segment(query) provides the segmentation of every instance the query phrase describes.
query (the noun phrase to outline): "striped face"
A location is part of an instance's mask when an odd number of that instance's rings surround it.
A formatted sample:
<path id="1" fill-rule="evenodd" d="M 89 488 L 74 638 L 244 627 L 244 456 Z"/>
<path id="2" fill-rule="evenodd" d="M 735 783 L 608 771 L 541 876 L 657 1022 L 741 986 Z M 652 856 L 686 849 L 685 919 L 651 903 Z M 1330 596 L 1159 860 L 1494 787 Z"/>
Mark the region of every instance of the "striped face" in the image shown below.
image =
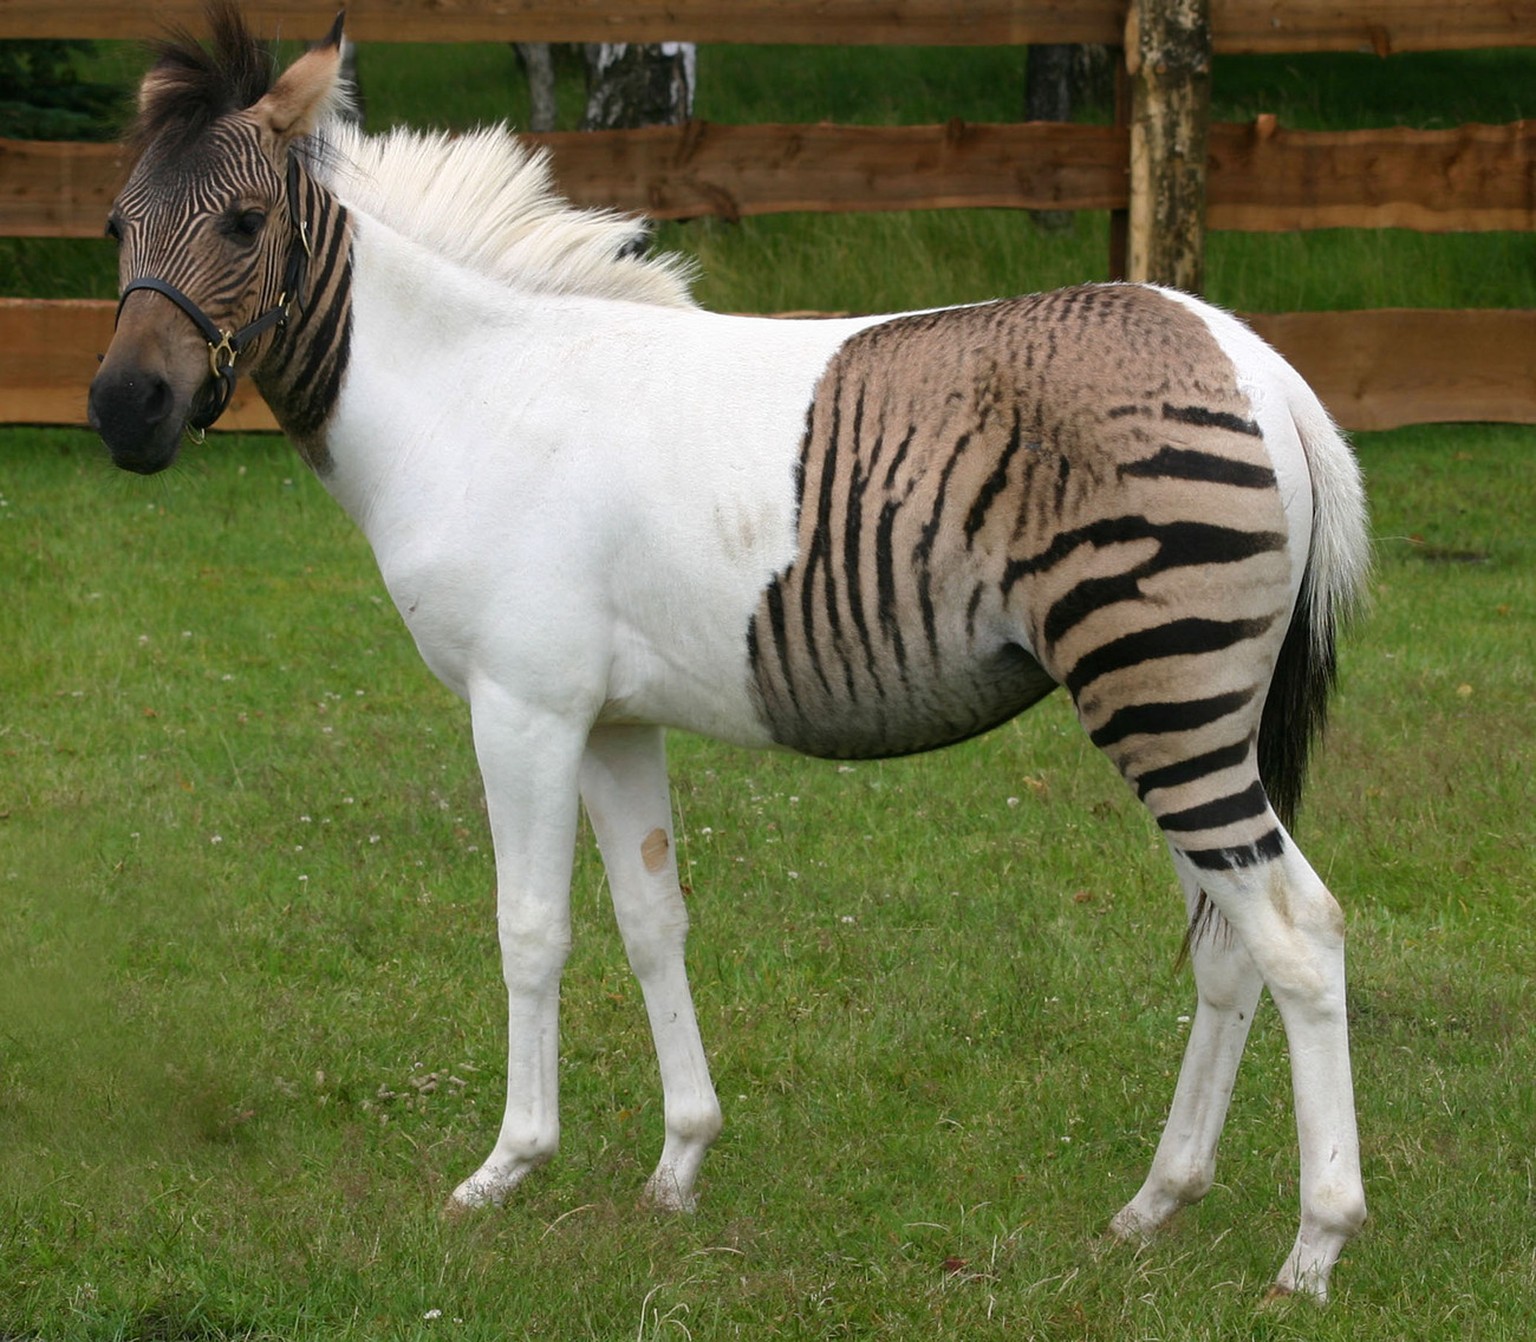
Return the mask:
<path id="1" fill-rule="evenodd" d="M 288 238 L 284 176 L 265 150 L 257 126 L 245 116 L 232 115 L 215 122 L 192 146 L 171 154 L 152 148 L 141 157 L 109 215 L 108 234 L 118 241 L 120 282 L 159 279 L 182 291 L 220 330 L 235 331 L 279 299 Z M 141 471 L 159 470 L 174 457 L 182 429 L 214 391 L 207 340 L 191 318 L 161 294 L 141 289 L 128 295 L 120 311 L 117 332 L 91 393 L 91 418 L 119 464 Z"/>
<path id="2" fill-rule="evenodd" d="M 232 116 L 218 120 L 190 150 L 180 153 L 150 152 L 140 159 L 110 212 L 108 232 L 119 244 L 119 283 L 150 277 L 166 280 L 192 295 L 218 325 L 231 328 L 244 324 L 261 306 L 269 305 L 280 290 L 287 235 L 282 228 L 269 226 L 275 216 L 280 224 L 286 209 L 285 176 L 269 156 L 256 125 L 246 117 Z"/>
<path id="3" fill-rule="evenodd" d="M 1213 847 L 1257 843 L 1263 790 L 1248 795 L 1254 736 L 1293 598 L 1287 526 L 1271 460 L 1230 362 L 1196 314 L 1152 289 L 1105 285 L 896 319 L 856 334 L 829 363 L 808 413 L 798 472 L 798 556 L 765 590 L 747 633 L 754 699 L 776 741 L 811 754 L 838 757 L 883 756 L 933 748 L 974 734 L 1013 716 L 1059 683 L 1068 687 L 1085 726 L 1169 828 L 1185 824 Z"/>
<path id="4" fill-rule="evenodd" d="M 338 98 L 340 21 L 324 44 L 303 55 L 273 83 L 270 62 L 230 4 L 212 10 L 214 51 L 206 51 L 190 38 L 161 44 L 161 57 L 140 85 L 138 119 L 128 139 L 137 161 L 109 216 L 108 232 L 120 245 L 120 276 L 125 292 L 114 337 L 90 392 L 90 417 L 120 466 L 149 474 L 173 461 L 184 425 L 210 423 L 227 401 L 237 375 L 250 372 L 300 451 L 311 456 L 345 371 L 350 323 L 348 217 L 337 201 L 319 188 L 305 167 L 313 133 Z"/>

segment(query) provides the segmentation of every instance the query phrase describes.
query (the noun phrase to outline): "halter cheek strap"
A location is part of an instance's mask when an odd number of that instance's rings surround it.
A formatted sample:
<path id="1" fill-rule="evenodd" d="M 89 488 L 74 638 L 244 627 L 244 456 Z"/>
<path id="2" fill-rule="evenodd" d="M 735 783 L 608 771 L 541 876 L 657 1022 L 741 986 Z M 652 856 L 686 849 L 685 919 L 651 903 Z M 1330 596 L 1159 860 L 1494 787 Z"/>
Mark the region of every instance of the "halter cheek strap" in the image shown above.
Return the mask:
<path id="1" fill-rule="evenodd" d="M 276 305 L 246 325 L 235 330 L 220 329 L 194 300 L 168 281 L 151 277 L 137 279 L 124 286 L 114 321 L 114 328 L 129 294 L 143 289 L 161 294 L 172 301 L 193 321 L 208 344 L 210 373 L 215 385 L 212 402 L 188 421 L 188 426 L 200 435 L 221 416 L 233 396 L 236 380 L 235 361 L 250 345 L 273 328 L 283 328 L 300 296 L 312 254 L 307 224 L 299 215 L 300 174 L 297 154 L 290 152 L 287 167 L 288 216 L 294 234 L 285 266 L 283 286 Z"/>

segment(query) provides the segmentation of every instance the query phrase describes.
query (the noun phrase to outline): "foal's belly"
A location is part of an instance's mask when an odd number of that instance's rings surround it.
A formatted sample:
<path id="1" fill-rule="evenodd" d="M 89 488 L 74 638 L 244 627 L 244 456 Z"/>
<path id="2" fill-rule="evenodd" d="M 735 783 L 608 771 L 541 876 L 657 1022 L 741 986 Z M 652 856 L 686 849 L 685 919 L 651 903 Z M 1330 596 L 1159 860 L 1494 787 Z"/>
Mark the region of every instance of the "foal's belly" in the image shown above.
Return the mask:
<path id="1" fill-rule="evenodd" d="M 840 657 L 825 660 L 809 674 L 779 682 L 777 694 L 758 697 L 758 711 L 775 743 L 815 757 L 863 759 L 906 755 L 943 747 L 979 735 L 1019 714 L 1050 692 L 1056 684 L 1032 656 L 1017 645 L 1007 644 L 983 656 L 902 667 L 893 664 L 872 675 L 866 665 L 857 673 Z"/>

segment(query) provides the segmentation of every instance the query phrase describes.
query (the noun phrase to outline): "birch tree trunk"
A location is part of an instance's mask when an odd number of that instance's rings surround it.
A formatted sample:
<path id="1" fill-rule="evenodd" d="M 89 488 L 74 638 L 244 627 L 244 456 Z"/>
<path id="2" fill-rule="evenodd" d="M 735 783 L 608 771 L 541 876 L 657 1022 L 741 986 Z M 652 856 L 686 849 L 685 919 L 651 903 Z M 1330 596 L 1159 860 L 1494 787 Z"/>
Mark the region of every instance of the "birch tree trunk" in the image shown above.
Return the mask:
<path id="1" fill-rule="evenodd" d="M 556 100 L 554 67 L 550 43 L 513 43 L 527 79 L 530 103 L 528 130 L 534 132 L 548 132 L 556 129 L 558 114 Z"/>
<path id="2" fill-rule="evenodd" d="M 696 48 L 692 43 L 630 44 L 587 44 L 588 100 L 581 127 L 586 130 L 623 129 L 652 125 L 681 124 L 691 118 L 696 77 Z"/>

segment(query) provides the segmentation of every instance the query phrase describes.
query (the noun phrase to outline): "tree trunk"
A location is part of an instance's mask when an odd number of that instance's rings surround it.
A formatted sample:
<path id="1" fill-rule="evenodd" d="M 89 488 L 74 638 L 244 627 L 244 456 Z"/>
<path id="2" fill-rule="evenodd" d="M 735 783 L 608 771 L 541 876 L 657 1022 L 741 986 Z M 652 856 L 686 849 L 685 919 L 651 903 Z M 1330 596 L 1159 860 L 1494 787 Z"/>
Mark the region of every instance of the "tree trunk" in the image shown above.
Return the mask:
<path id="1" fill-rule="evenodd" d="M 1127 28 L 1126 65 L 1132 83 L 1129 222 L 1127 246 L 1127 278 L 1163 284 L 1198 293 L 1203 285 L 1207 142 L 1211 59 L 1210 0 L 1133 0 Z"/>
<path id="2" fill-rule="evenodd" d="M 692 43 L 632 44 L 587 44 L 588 101 L 581 125 L 586 130 L 638 128 L 642 126 L 681 124 L 692 117 L 696 51 Z"/>
<path id="3" fill-rule="evenodd" d="M 1026 68 L 1025 121 L 1068 122 L 1071 118 L 1073 99 L 1074 47 L 1066 44 L 1036 44 L 1028 48 Z M 1058 233 L 1070 229 L 1073 224 L 1073 212 L 1058 210 L 1029 210 L 1029 216 L 1033 224 L 1043 232 Z"/>
<path id="4" fill-rule="evenodd" d="M 528 130 L 534 132 L 547 132 L 556 129 L 558 115 L 556 99 L 554 67 L 550 43 L 514 43 L 515 50 L 523 67 L 528 84 L 530 105 Z"/>

